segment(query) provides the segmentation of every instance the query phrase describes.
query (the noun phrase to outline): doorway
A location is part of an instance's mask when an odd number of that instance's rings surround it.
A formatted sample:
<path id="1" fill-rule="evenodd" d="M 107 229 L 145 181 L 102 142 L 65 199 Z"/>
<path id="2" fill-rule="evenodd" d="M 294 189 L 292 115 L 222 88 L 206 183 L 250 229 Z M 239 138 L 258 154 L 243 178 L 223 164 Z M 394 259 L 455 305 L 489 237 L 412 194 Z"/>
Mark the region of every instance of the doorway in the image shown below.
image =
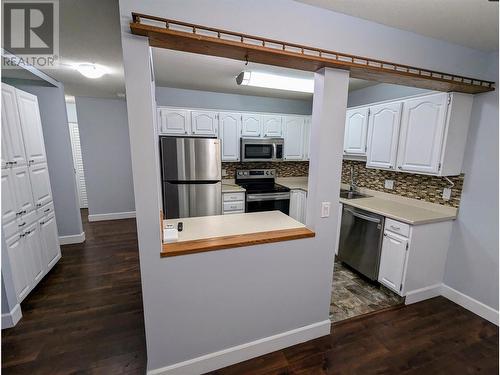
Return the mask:
<path id="1" fill-rule="evenodd" d="M 77 189 L 78 192 L 79 204 L 80 209 L 84 208 L 88 208 L 88 204 L 84 171 L 80 137 L 76 113 L 76 106 L 74 100 L 66 102 L 68 117 L 68 122 L 73 158 L 74 170 Z"/>

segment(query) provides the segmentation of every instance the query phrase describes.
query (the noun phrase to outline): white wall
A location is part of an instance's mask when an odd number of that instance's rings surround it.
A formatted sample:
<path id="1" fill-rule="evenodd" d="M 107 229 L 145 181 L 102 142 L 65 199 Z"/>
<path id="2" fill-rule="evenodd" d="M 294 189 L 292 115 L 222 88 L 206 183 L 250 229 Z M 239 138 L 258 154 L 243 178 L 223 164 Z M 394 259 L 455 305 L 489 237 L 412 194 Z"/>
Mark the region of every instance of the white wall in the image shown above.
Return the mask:
<path id="1" fill-rule="evenodd" d="M 303 240 L 164 259 L 159 258 L 160 247 L 158 222 L 159 197 L 157 185 L 158 171 L 155 164 L 153 97 L 147 43 L 143 38 L 130 35 L 129 24 L 132 11 L 177 19 L 209 26 L 377 58 L 453 73 L 490 78 L 484 71 L 486 54 L 480 52 L 365 21 L 286 0 L 257 0 L 250 2 L 235 0 L 204 1 L 192 0 L 172 0 L 167 3 L 159 0 L 120 0 L 120 12 L 122 19 L 122 35 L 137 214 L 141 270 L 149 370 L 154 369 L 257 339 L 263 339 L 281 331 L 293 329 L 328 318 L 335 236 L 336 214 L 324 222 L 318 221 L 321 200 L 336 201 L 339 181 L 333 182 L 326 172 L 333 168 L 335 176 L 341 164 L 343 127 L 347 100 L 347 83 L 328 88 L 335 94 L 321 104 L 314 104 L 312 138 L 315 145 L 312 150 L 310 181 L 316 191 L 311 193 L 312 205 L 308 206 L 307 221 L 317 232 L 317 240 Z M 324 121 L 328 115 L 333 116 L 331 122 Z M 340 84 L 343 80 L 338 77 L 333 80 Z M 331 139 L 322 138 L 323 133 Z M 316 83 L 322 79 L 316 76 Z"/>
<path id="2" fill-rule="evenodd" d="M 88 203 L 89 215 L 91 219 L 97 215 L 128 213 L 135 211 L 133 183 L 130 150 L 130 141 L 128 127 L 126 100 L 82 97 L 75 98 L 83 161 Z"/>
<path id="3" fill-rule="evenodd" d="M 348 101 L 348 107 L 352 107 L 382 101 L 400 98 L 415 95 L 428 93 L 432 92 L 429 90 L 412 87 L 390 84 L 381 83 L 376 85 L 367 87 L 349 92 Z"/>
<path id="4" fill-rule="evenodd" d="M 498 91 L 476 95 L 474 101 L 464 163 L 465 178 L 458 218 L 454 224 L 445 273 L 445 284 L 468 296 L 474 298 L 498 311 L 499 305 L 499 251 L 498 234 L 499 222 L 498 218 L 499 192 L 498 158 L 499 146 L 499 98 Z M 498 52 L 491 55 L 489 70 L 498 84 Z"/>
<path id="5" fill-rule="evenodd" d="M 156 97 L 157 105 L 214 109 L 244 111 L 268 112 L 310 115 L 312 110 L 312 100 L 297 100 L 234 94 L 211 92 L 206 91 L 181 89 L 166 87 L 156 87 Z"/>

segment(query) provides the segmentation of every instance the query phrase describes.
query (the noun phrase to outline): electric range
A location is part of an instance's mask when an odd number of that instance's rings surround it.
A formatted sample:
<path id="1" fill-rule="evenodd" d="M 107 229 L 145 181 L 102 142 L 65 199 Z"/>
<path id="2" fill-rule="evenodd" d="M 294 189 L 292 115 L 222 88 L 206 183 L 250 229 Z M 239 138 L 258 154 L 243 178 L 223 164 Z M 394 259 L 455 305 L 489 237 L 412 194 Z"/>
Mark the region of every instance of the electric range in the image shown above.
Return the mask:
<path id="1" fill-rule="evenodd" d="M 249 170 L 237 170 L 235 182 L 246 190 L 245 212 L 253 212 L 279 210 L 288 215 L 290 202 L 290 189 L 284 186 L 275 183 L 276 170 L 272 169 L 251 169 Z"/>

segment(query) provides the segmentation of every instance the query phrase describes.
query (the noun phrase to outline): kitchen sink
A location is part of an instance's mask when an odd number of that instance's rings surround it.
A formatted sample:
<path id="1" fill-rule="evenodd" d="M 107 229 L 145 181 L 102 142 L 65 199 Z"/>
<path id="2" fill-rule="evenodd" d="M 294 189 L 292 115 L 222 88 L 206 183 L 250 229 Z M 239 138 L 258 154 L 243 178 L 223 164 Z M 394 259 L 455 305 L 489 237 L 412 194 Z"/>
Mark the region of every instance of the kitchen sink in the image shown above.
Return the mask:
<path id="1" fill-rule="evenodd" d="M 349 199 L 353 199 L 370 197 L 369 195 L 363 194 L 358 192 L 346 190 L 341 190 L 340 193 L 340 198 Z"/>

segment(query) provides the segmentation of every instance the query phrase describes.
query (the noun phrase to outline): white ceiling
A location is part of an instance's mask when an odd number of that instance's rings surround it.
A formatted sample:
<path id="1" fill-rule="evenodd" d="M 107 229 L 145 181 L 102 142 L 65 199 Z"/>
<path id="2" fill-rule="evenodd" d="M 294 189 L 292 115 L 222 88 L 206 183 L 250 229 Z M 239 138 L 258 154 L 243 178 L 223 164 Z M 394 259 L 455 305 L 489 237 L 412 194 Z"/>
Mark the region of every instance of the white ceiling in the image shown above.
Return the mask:
<path id="1" fill-rule="evenodd" d="M 485 51 L 498 51 L 499 15 L 499 1 L 477 0 L 295 0 L 300 2 L 365 19 L 396 28 L 410 31 L 427 36 L 472 48 Z"/>
<path id="2" fill-rule="evenodd" d="M 112 72 L 96 80 L 86 78 L 68 66 L 43 71 L 63 83 L 68 94 L 78 96 L 115 97 L 124 92 L 124 78 L 121 47 L 118 0 L 60 0 L 60 49 L 61 61 L 65 64 L 91 62 L 107 66 Z M 481 0 L 296 0 L 306 3 L 345 13 L 408 30 L 480 49 L 496 49 L 498 42 L 498 3 Z M 158 78 L 158 83 L 178 87 L 284 97 L 306 97 L 302 94 L 272 90 L 255 89 L 233 85 L 233 76 L 243 69 L 243 63 L 229 60 L 214 62 L 216 58 L 195 55 L 188 58 L 180 52 L 162 51 L 161 56 L 155 52 L 156 67 Z M 270 70 L 278 69 L 283 73 L 285 69 L 259 66 L 259 68 Z M 351 90 L 358 83 L 353 80 Z M 289 72 L 294 75 L 309 73 Z M 5 69 L 2 74 L 10 74 Z"/>
<path id="3" fill-rule="evenodd" d="M 100 64 L 108 67 L 110 73 L 98 79 L 89 79 L 84 77 L 78 72 L 69 66 L 64 65 L 55 69 L 42 69 L 46 74 L 63 83 L 67 94 L 78 96 L 117 97 L 117 93 L 125 93 L 118 5 L 118 0 L 59 0 L 60 20 L 60 49 L 61 63 L 66 64 L 88 62 Z M 7 76 L 16 76 L 15 71 L 3 70 L 2 75 Z"/>
<path id="4" fill-rule="evenodd" d="M 309 72 L 254 63 L 245 64 L 245 62 L 230 59 L 163 49 L 153 48 L 153 57 L 156 85 L 169 87 L 240 94 L 296 99 L 311 99 L 313 94 L 247 86 L 240 86 L 236 84 L 235 78 L 242 70 L 249 70 L 276 74 L 298 78 L 313 78 L 313 73 Z M 377 83 L 351 78 L 349 84 L 349 90 L 360 89 Z"/>

